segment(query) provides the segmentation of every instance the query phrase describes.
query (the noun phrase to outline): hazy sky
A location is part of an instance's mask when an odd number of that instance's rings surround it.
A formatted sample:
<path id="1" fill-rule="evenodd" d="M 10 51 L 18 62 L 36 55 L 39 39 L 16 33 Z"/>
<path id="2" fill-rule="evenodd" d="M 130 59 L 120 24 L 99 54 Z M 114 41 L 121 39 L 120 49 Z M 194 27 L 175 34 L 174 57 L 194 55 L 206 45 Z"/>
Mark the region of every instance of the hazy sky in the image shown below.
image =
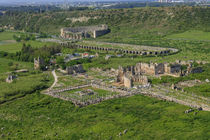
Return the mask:
<path id="1" fill-rule="evenodd" d="M 72 2 L 87 1 L 139 1 L 137 0 L 0 0 L 0 3 L 12 3 L 10 4 L 14 3 L 12 4 L 17 3 L 33 3 L 33 2 L 37 3 L 50 2 L 65 2 L 63 1 Z M 143 0 L 138 0 L 141 1 Z"/>
<path id="2" fill-rule="evenodd" d="M 46 1 L 53 2 L 66 1 L 64 0 L 0 0 L 0 2 L 41 2 Z M 73 1 L 120 1 L 118 0 L 65 0 L 70 2 Z M 134 1 L 132 0 L 126 0 L 129 1 Z"/>

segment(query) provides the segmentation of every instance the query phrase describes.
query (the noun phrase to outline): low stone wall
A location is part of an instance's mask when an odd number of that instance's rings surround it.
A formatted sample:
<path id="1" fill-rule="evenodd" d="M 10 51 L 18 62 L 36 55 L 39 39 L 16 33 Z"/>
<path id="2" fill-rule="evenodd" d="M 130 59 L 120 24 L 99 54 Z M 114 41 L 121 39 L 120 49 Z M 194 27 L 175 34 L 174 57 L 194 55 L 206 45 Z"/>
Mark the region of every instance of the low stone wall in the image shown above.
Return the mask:
<path id="1" fill-rule="evenodd" d="M 144 86 L 140 89 L 135 89 L 131 90 L 127 89 L 125 90 L 109 87 L 96 84 L 95 84 L 91 83 L 93 84 L 79 86 L 77 87 L 73 87 L 67 88 L 60 90 L 49 91 L 43 94 L 49 95 L 56 98 L 61 98 L 59 99 L 70 101 L 77 106 L 81 107 L 86 106 L 92 104 L 96 104 L 102 102 L 102 101 L 116 98 L 127 97 L 135 95 L 140 94 L 157 98 L 163 100 L 165 100 L 188 106 L 194 108 L 201 108 L 206 111 L 210 111 L 210 107 L 205 105 L 201 105 L 193 104 L 192 102 L 188 102 L 174 98 L 169 96 L 163 95 L 156 93 L 152 92 L 149 90 L 150 86 Z M 82 99 L 80 100 L 73 98 L 68 97 L 64 97 L 56 93 L 59 93 L 71 90 L 87 87 L 88 87 L 91 86 L 95 88 L 106 90 L 112 92 L 116 92 L 120 94 L 110 95 L 106 95 L 102 97 L 92 97 L 91 99 L 85 100 Z M 149 89 L 147 90 L 145 92 L 145 89 Z M 143 88 L 144 90 L 144 91 L 142 90 Z"/>
<path id="2" fill-rule="evenodd" d="M 55 90 L 51 90 L 46 93 L 48 94 L 52 94 L 61 93 L 62 92 L 69 91 L 82 88 L 88 87 L 92 86 L 88 84 L 89 85 L 83 85 L 75 87 L 68 87 L 63 89 Z"/>

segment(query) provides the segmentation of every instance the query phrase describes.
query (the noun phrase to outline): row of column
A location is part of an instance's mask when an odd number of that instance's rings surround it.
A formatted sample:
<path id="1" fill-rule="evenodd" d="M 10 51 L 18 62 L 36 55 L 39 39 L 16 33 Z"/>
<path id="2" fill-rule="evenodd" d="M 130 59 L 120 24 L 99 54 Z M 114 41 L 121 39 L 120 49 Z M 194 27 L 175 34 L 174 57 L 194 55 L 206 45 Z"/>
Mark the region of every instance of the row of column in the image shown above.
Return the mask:
<path id="1" fill-rule="evenodd" d="M 108 48 L 98 47 L 91 46 L 77 45 L 73 45 L 69 43 L 61 43 L 62 46 L 68 46 L 73 48 L 86 49 L 92 50 L 107 51 L 114 51 L 123 53 L 128 54 L 143 55 L 152 55 L 165 54 L 169 54 L 170 52 L 170 50 L 160 51 L 161 52 L 155 51 L 156 52 L 148 51 L 150 52 L 142 51 L 136 51 L 126 50 L 120 49 L 114 48 L 116 49 L 112 48 Z"/>

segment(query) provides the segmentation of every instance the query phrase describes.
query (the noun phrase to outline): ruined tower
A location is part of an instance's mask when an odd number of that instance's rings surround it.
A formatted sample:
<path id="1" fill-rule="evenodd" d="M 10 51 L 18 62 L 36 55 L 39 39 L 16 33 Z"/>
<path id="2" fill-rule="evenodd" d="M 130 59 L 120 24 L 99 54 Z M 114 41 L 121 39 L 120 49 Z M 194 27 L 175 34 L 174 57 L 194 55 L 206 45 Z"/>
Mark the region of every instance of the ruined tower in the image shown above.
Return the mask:
<path id="1" fill-rule="evenodd" d="M 34 69 L 40 69 L 42 65 L 43 67 L 44 63 L 44 60 L 42 58 L 38 57 L 37 60 L 35 57 L 34 60 Z"/>

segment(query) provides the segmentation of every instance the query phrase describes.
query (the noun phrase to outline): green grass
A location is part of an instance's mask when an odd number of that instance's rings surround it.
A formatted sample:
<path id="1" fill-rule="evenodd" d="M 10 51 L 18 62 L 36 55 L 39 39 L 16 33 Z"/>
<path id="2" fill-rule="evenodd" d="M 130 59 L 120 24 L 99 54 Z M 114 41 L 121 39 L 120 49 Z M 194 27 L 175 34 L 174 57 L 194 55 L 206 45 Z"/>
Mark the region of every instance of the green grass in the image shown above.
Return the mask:
<path id="1" fill-rule="evenodd" d="M 0 45 L 0 51 L 6 51 L 4 52 L 14 53 L 21 50 L 23 45 L 23 42 L 15 42 L 17 43 L 13 43 Z M 33 41 L 28 41 L 26 42 L 25 43 L 25 44 L 29 44 L 33 47 L 42 47 L 46 45 L 46 46 L 50 46 L 55 44 L 57 43 L 47 42 Z"/>
<path id="2" fill-rule="evenodd" d="M 6 32 L 0 32 L 0 41 L 7 40 L 13 40 L 13 35 L 19 35 L 19 33 L 14 32 L 10 32 L 4 31 Z"/>
<path id="3" fill-rule="evenodd" d="M 0 58 L 0 103 L 3 102 L 15 99 L 19 97 L 21 97 L 27 94 L 34 92 L 34 91 L 48 87 L 50 85 L 52 80 L 52 76 L 47 74 L 48 73 L 38 73 L 32 69 L 33 67 L 33 63 L 27 62 L 20 62 L 8 59 L 2 58 Z M 25 73 L 23 74 L 19 73 L 15 74 L 19 78 L 15 79 L 12 83 L 6 83 L 6 79 L 9 74 L 9 72 L 15 72 L 13 71 L 18 70 L 20 69 L 28 69 L 29 71 L 29 73 Z"/>
<path id="4" fill-rule="evenodd" d="M 23 45 L 23 43 L 28 44 L 29 44 L 33 47 L 42 47 L 46 45 L 47 46 L 52 46 L 57 43 L 49 42 L 33 41 L 32 40 L 23 42 L 14 42 L 13 35 L 16 35 L 20 33 L 14 32 L 3 32 L 1 33 L 0 34 L 0 51 L 6 51 L 4 52 L 14 53 L 21 50 Z"/>
<path id="5" fill-rule="evenodd" d="M 87 87 L 85 88 L 77 89 L 61 93 L 58 93 L 59 96 L 64 97 L 68 97 L 79 100 L 84 101 L 82 100 L 87 100 L 92 98 L 94 99 L 98 97 L 102 97 L 111 96 L 117 94 L 118 94 L 120 93 L 112 92 L 104 90 L 91 87 Z M 92 95 L 88 95 L 80 96 L 80 94 L 76 92 L 81 91 L 88 90 L 86 89 L 90 89 L 94 91 L 94 94 Z"/>
<path id="6" fill-rule="evenodd" d="M 37 90 L 43 89 L 50 86 L 51 83 L 52 85 L 52 76 L 46 73 L 42 73 L 30 72 L 31 73 L 19 74 L 15 74 L 17 75 L 17 79 L 16 79 L 11 83 L 7 83 L 5 82 L 6 78 L 7 75 L 4 74 L 0 75 L 1 76 L 0 81 L 0 88 L 1 86 L 0 95 L 0 103 L 18 98 L 24 96 L 25 94 L 29 94 L 34 92 Z"/>
<path id="7" fill-rule="evenodd" d="M 36 93 L 31 95 L 28 95 L 21 99 L 3 104 L 0 107 L 0 118 L 1 138 L 4 139 L 65 139 L 90 139 L 94 140 L 99 139 L 171 139 L 200 139 L 207 140 L 210 136 L 209 130 L 210 128 L 209 122 L 210 116 L 209 112 L 202 111 L 195 115 L 193 113 L 185 114 L 184 112 L 188 107 L 170 102 L 159 101 L 159 100 L 148 97 L 137 95 L 132 97 L 109 100 L 96 105 L 91 105 L 87 107 L 81 108 L 74 107 L 71 102 L 65 101 Z M 120 137 L 116 136 L 125 130 L 126 128 L 128 132 Z"/>
<path id="8" fill-rule="evenodd" d="M 66 75 L 68 76 L 62 76 L 58 77 L 58 83 L 57 84 L 61 86 L 55 87 L 56 89 L 59 88 L 63 88 L 71 86 L 77 86 L 87 84 L 86 82 L 82 81 L 82 79 L 80 78 L 74 77 L 70 75 Z"/>
<path id="9" fill-rule="evenodd" d="M 192 87 L 188 87 L 184 88 L 185 91 L 196 94 L 197 95 L 207 97 L 209 98 L 210 96 L 210 83 L 204 83 L 201 85 L 197 85 Z"/>
<path id="10" fill-rule="evenodd" d="M 23 62 L 15 61 L 10 59 L 0 58 L 0 73 L 3 73 L 13 71 L 17 69 L 32 69 L 33 67 L 33 63 L 27 62 Z M 12 61 L 13 65 L 11 66 L 9 66 L 9 62 L 10 64 Z"/>
<path id="11" fill-rule="evenodd" d="M 205 32 L 197 30 L 190 30 L 182 33 L 174 34 L 166 36 L 166 38 L 175 39 L 191 40 L 198 40 L 202 41 L 202 40 L 206 41 L 210 41 L 210 32 Z"/>

